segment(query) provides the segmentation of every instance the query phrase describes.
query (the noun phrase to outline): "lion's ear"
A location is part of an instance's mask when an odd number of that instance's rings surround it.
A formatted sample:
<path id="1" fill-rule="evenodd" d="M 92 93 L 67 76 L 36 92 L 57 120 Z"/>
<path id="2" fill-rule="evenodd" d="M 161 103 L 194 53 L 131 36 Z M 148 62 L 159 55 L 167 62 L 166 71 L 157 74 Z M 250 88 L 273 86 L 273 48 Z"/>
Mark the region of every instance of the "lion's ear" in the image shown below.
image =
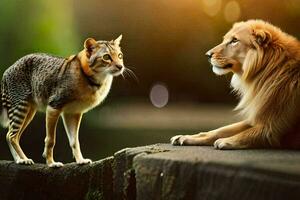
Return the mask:
<path id="1" fill-rule="evenodd" d="M 255 30 L 253 34 L 254 34 L 255 40 L 259 46 L 265 47 L 271 42 L 272 38 L 271 34 L 268 31 L 264 30 Z"/>

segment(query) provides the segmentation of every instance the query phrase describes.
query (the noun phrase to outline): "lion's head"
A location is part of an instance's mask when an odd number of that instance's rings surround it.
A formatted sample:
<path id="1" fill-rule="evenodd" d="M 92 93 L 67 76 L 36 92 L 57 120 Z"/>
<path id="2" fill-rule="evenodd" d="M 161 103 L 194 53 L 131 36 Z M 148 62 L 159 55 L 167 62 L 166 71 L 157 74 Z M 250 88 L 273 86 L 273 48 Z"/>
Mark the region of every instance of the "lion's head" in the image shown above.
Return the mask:
<path id="1" fill-rule="evenodd" d="M 286 40 L 296 40 L 296 39 L 283 32 L 278 28 L 268 23 L 261 20 L 247 20 L 249 21 L 235 23 L 232 28 L 224 37 L 223 42 L 207 52 L 206 55 L 208 56 L 213 68 L 213 72 L 218 75 L 222 75 L 231 72 L 241 75 L 245 79 L 249 79 L 257 73 L 263 70 L 270 62 L 273 65 L 277 63 L 285 57 L 281 54 L 290 42 Z"/>
<path id="2" fill-rule="evenodd" d="M 300 77 L 299 63 L 300 59 L 300 44 L 298 40 L 292 36 L 280 30 L 279 28 L 261 20 L 247 20 L 249 21 L 235 23 L 230 31 L 225 34 L 223 42 L 207 52 L 206 54 L 209 58 L 211 65 L 212 63 L 214 73 L 221 75 L 231 72 L 235 73 L 231 82 L 233 88 L 241 98 L 239 103 L 236 109 L 241 111 L 248 121 L 252 123 L 262 122 L 266 119 L 271 119 L 271 116 L 286 111 L 279 111 L 281 107 L 285 109 L 288 101 L 290 106 L 299 101 L 291 98 L 297 94 L 299 89 L 293 89 L 300 87 L 299 77 Z M 276 106 L 276 110 L 272 109 Z M 277 123 L 282 125 L 283 123 Z"/>

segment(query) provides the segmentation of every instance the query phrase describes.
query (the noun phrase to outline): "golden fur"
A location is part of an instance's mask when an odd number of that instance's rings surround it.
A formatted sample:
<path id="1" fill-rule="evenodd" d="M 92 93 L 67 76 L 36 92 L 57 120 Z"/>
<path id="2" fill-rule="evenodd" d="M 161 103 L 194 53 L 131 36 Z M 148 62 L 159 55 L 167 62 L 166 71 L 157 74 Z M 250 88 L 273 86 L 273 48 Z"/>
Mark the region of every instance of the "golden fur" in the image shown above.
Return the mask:
<path id="1" fill-rule="evenodd" d="M 285 33 L 278 28 L 268 23 L 261 20 L 248 20 L 250 21 L 236 23 L 233 27 L 224 37 L 223 42 L 207 52 L 215 74 L 222 75 L 233 71 L 231 85 L 240 98 L 240 101 L 236 108 L 243 115 L 244 121 L 211 131 L 194 135 L 183 135 L 174 136 L 171 140 L 172 144 L 177 145 L 210 145 L 214 144 L 214 148 L 221 149 L 266 148 L 266 147 L 281 148 L 300 148 L 300 55 L 300 42 L 295 38 Z"/>

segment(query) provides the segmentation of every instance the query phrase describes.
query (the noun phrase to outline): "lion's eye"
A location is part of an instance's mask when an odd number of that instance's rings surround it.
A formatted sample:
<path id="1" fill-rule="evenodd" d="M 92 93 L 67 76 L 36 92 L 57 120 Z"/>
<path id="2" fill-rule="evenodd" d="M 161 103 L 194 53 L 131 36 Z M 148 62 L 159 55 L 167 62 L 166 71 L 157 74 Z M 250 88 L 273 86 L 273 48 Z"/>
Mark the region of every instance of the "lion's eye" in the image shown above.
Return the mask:
<path id="1" fill-rule="evenodd" d="M 118 54 L 119 59 L 123 59 L 123 54 L 121 53 Z"/>
<path id="2" fill-rule="evenodd" d="M 240 41 L 238 39 L 234 37 L 233 39 L 232 37 L 232 41 L 231 39 L 230 44 L 235 44 Z"/>
<path id="3" fill-rule="evenodd" d="M 108 54 L 106 54 L 102 56 L 103 60 L 108 61 L 112 61 L 112 59 L 110 55 Z"/>

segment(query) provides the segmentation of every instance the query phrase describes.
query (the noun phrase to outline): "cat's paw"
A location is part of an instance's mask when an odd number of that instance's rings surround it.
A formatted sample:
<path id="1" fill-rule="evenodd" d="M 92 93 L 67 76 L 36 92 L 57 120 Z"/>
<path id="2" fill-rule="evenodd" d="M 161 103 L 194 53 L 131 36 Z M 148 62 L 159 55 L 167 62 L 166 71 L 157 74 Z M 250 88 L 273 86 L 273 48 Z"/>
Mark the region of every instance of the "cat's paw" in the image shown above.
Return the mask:
<path id="1" fill-rule="evenodd" d="M 27 159 L 19 159 L 15 162 L 18 164 L 26 165 L 30 165 L 34 164 L 34 161 L 31 159 L 25 158 Z"/>
<path id="2" fill-rule="evenodd" d="M 77 160 L 76 163 L 80 165 L 87 164 L 91 164 L 92 162 L 92 160 L 90 159 L 79 159 L 81 160 Z"/>

